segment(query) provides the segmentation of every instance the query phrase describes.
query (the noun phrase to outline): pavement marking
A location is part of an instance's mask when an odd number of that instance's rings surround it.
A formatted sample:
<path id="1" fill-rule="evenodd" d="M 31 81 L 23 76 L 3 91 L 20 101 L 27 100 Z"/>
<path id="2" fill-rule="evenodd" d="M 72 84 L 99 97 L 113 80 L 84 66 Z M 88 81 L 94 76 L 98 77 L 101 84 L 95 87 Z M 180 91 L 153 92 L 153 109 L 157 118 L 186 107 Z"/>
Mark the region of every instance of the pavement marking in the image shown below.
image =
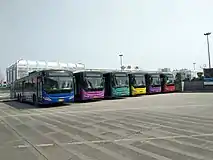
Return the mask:
<path id="1" fill-rule="evenodd" d="M 73 144 L 78 145 L 84 144 L 99 143 L 107 143 L 111 142 L 112 143 L 117 142 L 132 141 L 143 141 L 158 140 L 163 139 L 161 140 L 166 139 L 164 140 L 168 139 L 181 138 L 190 138 L 208 136 L 213 136 L 213 133 L 209 134 L 202 134 L 188 135 L 190 136 L 184 135 L 171 136 L 157 137 L 141 138 L 131 138 L 123 139 L 125 138 L 121 139 L 109 140 L 105 140 L 89 141 L 74 142 L 64 143 L 61 144 L 65 145 L 69 145 Z"/>
<path id="2" fill-rule="evenodd" d="M 46 147 L 53 146 L 55 144 L 36 144 L 37 147 Z"/>
<path id="3" fill-rule="evenodd" d="M 137 110 L 141 110 L 146 109 L 151 107 L 149 106 L 144 106 L 146 107 L 141 107 L 125 108 L 120 107 L 118 108 L 110 108 L 90 110 L 82 111 L 83 110 L 71 111 L 66 112 L 62 111 L 50 112 L 34 113 L 25 113 L 23 114 L 19 113 L 16 115 L 12 115 L 0 116 L 0 118 L 16 117 L 27 116 L 34 116 L 39 115 L 37 116 L 44 115 L 55 115 L 57 113 L 64 114 L 71 113 L 69 114 L 78 113 L 88 113 L 105 112 L 109 112 L 120 111 Z M 181 106 L 176 106 L 174 107 L 179 107 L 179 108 L 183 107 L 204 106 L 206 105 L 179 105 Z M 153 109 L 157 109 L 163 107 L 161 106 L 157 106 Z M 168 106 L 169 109 L 172 106 Z M 166 107 L 164 106 L 163 106 L 164 108 Z"/>
<path id="4" fill-rule="evenodd" d="M 27 143 L 28 143 L 29 146 L 33 148 L 35 152 L 36 152 L 46 160 L 48 160 L 48 158 L 39 150 L 30 142 L 32 141 L 30 141 L 21 133 L 15 129 L 13 125 L 12 125 L 6 121 L 2 119 L 0 119 L 0 121 L 1 121 L 13 131 L 14 131 L 14 132 L 19 138 Z M 23 147 L 23 146 L 24 145 L 20 146 Z"/>
<path id="5" fill-rule="evenodd" d="M 53 144 L 37 144 L 34 146 L 39 147 L 47 147 L 55 145 Z M 18 145 L 17 148 L 26 148 L 30 147 L 30 145 Z"/>
<path id="6" fill-rule="evenodd" d="M 30 145 L 19 145 L 15 148 L 26 148 L 30 147 Z"/>

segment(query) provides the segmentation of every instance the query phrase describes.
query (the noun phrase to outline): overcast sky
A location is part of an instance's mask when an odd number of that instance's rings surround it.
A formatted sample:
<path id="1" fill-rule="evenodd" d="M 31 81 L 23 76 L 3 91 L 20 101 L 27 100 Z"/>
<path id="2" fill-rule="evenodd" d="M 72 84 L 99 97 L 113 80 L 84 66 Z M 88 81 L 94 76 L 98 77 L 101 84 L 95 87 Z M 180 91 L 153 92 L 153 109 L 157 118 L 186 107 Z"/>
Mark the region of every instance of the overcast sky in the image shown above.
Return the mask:
<path id="1" fill-rule="evenodd" d="M 32 60 L 59 60 L 63 62 L 80 62 L 85 63 L 88 68 L 118 68 L 120 64 L 118 55 L 121 51 L 124 56 L 124 64 L 138 65 L 144 69 L 155 69 L 164 67 L 177 68 L 193 68 L 193 62 L 197 62 L 197 68 L 204 64 L 208 64 L 206 38 L 202 33 L 213 31 L 213 0 L 0 0 L 0 65 L 1 71 L 10 64 L 20 58 Z M 210 38 L 210 49 L 213 53 L 213 34 Z"/>

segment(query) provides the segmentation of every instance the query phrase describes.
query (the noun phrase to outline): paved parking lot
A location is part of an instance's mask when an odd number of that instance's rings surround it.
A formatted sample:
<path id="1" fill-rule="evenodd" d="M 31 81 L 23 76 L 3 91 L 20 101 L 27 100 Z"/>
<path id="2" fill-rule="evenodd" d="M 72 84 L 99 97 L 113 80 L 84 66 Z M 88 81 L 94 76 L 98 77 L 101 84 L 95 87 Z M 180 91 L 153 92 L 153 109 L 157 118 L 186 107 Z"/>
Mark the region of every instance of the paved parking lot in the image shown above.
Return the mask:
<path id="1" fill-rule="evenodd" d="M 47 108 L 34 108 L 30 105 L 13 102 L 0 103 L 0 160 L 41 160 L 45 159 L 54 160 L 148 160 L 198 160 L 203 159 L 208 160 L 213 160 L 213 116 L 212 118 L 213 109 L 212 100 L 213 94 L 209 93 L 177 93 L 170 94 L 146 96 L 116 100 L 109 100 L 90 103 L 74 104 L 64 106 Z"/>

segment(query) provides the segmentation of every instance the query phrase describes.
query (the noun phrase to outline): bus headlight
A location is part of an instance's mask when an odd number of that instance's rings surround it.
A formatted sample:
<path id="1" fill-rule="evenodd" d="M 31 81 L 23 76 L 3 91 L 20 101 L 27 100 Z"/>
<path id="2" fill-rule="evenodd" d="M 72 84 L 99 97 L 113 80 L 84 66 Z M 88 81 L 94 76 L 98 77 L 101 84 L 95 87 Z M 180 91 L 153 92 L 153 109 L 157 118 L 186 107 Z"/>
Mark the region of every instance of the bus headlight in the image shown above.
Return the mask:
<path id="1" fill-rule="evenodd" d="M 74 96 L 70 96 L 69 98 L 70 100 L 74 98 Z"/>
<path id="2" fill-rule="evenodd" d="M 48 97 L 43 97 L 43 99 L 47 101 L 51 101 L 52 100 Z"/>

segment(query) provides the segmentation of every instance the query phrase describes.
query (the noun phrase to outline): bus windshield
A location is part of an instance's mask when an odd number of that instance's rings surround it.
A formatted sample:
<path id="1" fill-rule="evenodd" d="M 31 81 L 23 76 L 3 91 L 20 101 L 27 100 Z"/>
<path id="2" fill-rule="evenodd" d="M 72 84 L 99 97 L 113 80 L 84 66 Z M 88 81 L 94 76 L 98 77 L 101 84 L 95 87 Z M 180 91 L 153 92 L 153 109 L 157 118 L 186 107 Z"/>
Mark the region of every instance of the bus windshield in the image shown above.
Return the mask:
<path id="1" fill-rule="evenodd" d="M 145 76 L 141 75 L 142 76 L 137 76 L 133 77 L 133 87 L 145 87 L 146 85 L 145 80 Z"/>
<path id="2" fill-rule="evenodd" d="M 165 76 L 165 81 L 167 85 L 172 84 L 174 84 L 174 76 L 170 74 L 169 74 Z"/>
<path id="3" fill-rule="evenodd" d="M 161 85 L 160 76 L 156 75 L 152 75 L 151 78 L 151 85 L 154 86 L 160 86 Z"/>
<path id="4" fill-rule="evenodd" d="M 128 87 L 129 85 L 129 80 L 127 76 L 115 76 L 117 75 L 114 76 L 113 85 L 115 87 Z"/>
<path id="5" fill-rule="evenodd" d="M 104 84 L 103 79 L 102 77 L 95 76 L 97 77 L 93 76 L 92 77 L 86 76 L 85 79 L 85 86 L 86 84 L 85 89 L 91 90 L 96 89 L 103 89 L 104 88 Z"/>
<path id="6" fill-rule="evenodd" d="M 56 76 L 52 77 L 44 77 L 44 86 L 43 84 L 44 90 L 48 93 L 66 93 L 70 92 L 73 88 L 73 82 L 72 77 L 68 76 L 70 77 L 59 77 Z"/>

